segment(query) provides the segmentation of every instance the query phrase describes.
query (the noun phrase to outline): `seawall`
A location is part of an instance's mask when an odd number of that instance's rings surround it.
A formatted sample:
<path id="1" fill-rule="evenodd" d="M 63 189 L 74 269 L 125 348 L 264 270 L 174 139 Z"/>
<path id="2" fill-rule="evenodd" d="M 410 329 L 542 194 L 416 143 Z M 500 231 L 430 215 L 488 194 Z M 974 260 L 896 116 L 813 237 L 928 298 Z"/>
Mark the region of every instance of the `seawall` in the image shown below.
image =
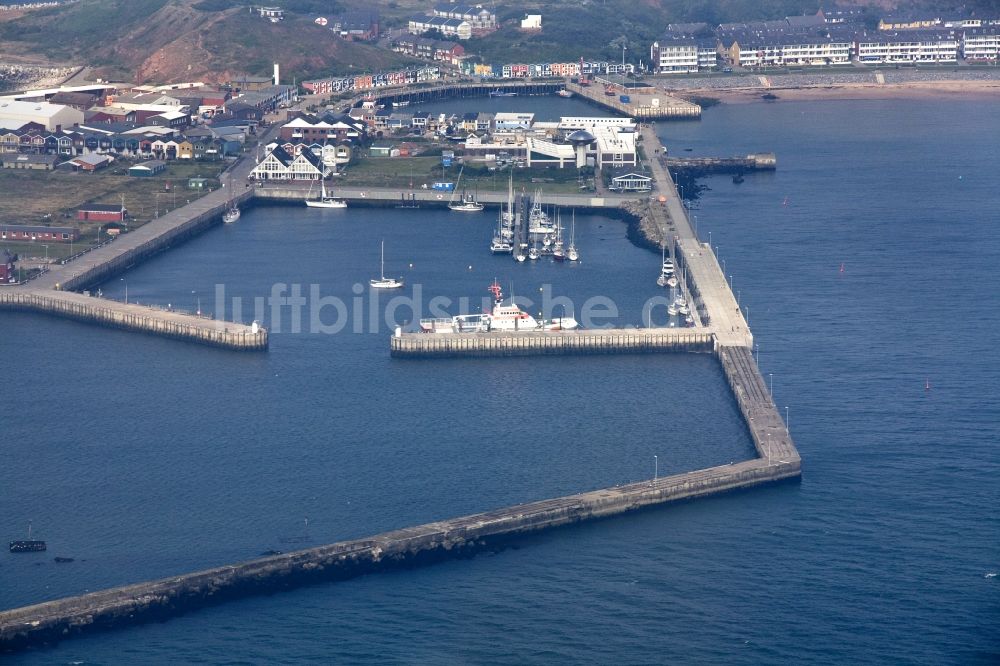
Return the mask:
<path id="1" fill-rule="evenodd" d="M 470 357 L 501 357 L 539 355 L 569 355 L 683 352 L 713 352 L 715 339 L 710 331 L 691 329 L 650 328 L 646 329 L 612 329 L 528 332 L 523 333 L 399 333 L 390 338 L 390 355 L 400 358 Z"/>
<path id="2" fill-rule="evenodd" d="M 71 292 L 10 289 L 0 289 L 0 309 L 26 311 L 62 317 L 109 327 L 152 334 L 180 340 L 240 351 L 262 351 L 268 349 L 268 330 L 261 327 L 214 320 L 184 313 L 96 298 Z"/>
<path id="3" fill-rule="evenodd" d="M 798 461 L 777 464 L 754 460 L 553 499 L 545 500 L 378 534 L 366 537 L 138 584 L 125 586 L 0 612 L 0 651 L 15 651 L 68 638 L 83 632 L 120 627 L 168 617 L 233 598 L 272 591 L 312 582 L 341 579 L 394 567 L 433 560 L 482 547 L 518 535 L 616 515 L 648 507 L 716 494 L 797 477 L 799 473 Z"/>

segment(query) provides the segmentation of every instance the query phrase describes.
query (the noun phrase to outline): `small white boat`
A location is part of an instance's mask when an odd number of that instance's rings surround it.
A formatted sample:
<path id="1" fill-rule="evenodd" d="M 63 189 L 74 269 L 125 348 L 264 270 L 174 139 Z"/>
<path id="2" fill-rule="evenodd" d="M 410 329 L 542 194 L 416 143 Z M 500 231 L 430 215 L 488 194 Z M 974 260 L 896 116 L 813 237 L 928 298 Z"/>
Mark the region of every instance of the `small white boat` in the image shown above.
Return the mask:
<path id="1" fill-rule="evenodd" d="M 526 259 L 526 255 L 519 249 L 514 255 L 514 259 L 518 262 L 520 263 L 525 261 Z"/>
<path id="2" fill-rule="evenodd" d="M 238 206 L 236 206 L 235 202 L 231 202 L 230 205 L 223 214 L 222 219 L 225 224 L 232 224 L 239 220 L 241 212 Z"/>
<path id="3" fill-rule="evenodd" d="M 687 305 L 679 305 L 677 308 L 679 314 L 681 315 L 685 315 L 686 316 L 690 314 L 690 311 Z"/>
<path id="4" fill-rule="evenodd" d="M 667 307 L 667 311 L 670 316 L 674 316 L 678 315 L 678 309 L 676 305 L 672 303 Z"/>
<path id="5" fill-rule="evenodd" d="M 461 183 L 462 175 L 464 171 L 464 164 L 459 175 L 458 181 L 449 199 L 448 208 L 453 211 L 460 212 L 480 212 L 484 210 L 484 205 L 478 202 L 473 195 L 468 195 L 464 194 L 461 200 L 457 202 L 454 201 L 454 195 Z"/>
<path id="6" fill-rule="evenodd" d="M 658 277 L 656 282 L 658 286 L 662 287 L 666 287 L 667 285 L 667 277 L 662 274 Z"/>
<path id="7" fill-rule="evenodd" d="M 567 250 L 567 258 L 571 261 L 577 261 L 579 258 L 579 254 L 575 245 L 575 210 L 574 208 L 571 226 L 571 236 L 570 243 Z"/>
<path id="8" fill-rule="evenodd" d="M 346 208 L 347 204 L 346 200 L 336 198 L 332 196 L 329 196 L 325 188 L 325 181 L 321 176 L 320 180 L 321 188 L 320 198 L 316 199 L 306 199 L 305 203 L 308 207 L 323 208 Z"/>
<path id="9" fill-rule="evenodd" d="M 678 280 L 675 276 L 671 276 L 666 279 L 666 285 L 672 288 L 676 288 L 678 284 Z"/>
<path id="10" fill-rule="evenodd" d="M 236 204 L 235 197 L 229 200 L 227 207 L 222 216 L 223 222 L 226 224 L 231 224 L 236 222 L 240 218 L 241 214 L 240 208 Z M 230 176 L 229 181 L 230 192 L 233 192 L 233 180 Z"/>
<path id="11" fill-rule="evenodd" d="M 503 254 L 512 252 L 512 247 L 510 243 L 500 239 L 494 238 L 490 245 L 490 249 L 493 254 Z"/>
<path id="12" fill-rule="evenodd" d="M 573 95 L 573 93 L 565 89 L 560 89 L 556 94 L 561 97 L 566 98 L 571 98 Z"/>
<path id="13" fill-rule="evenodd" d="M 503 221 L 504 217 L 501 205 L 501 210 L 498 216 L 498 225 L 490 244 L 490 249 L 493 254 L 509 253 L 513 252 L 513 246 L 511 242 L 512 232 L 510 236 L 506 236 Z"/>
<path id="14" fill-rule="evenodd" d="M 384 241 L 381 242 L 381 259 L 380 278 L 370 280 L 370 284 L 372 288 L 389 289 L 404 287 L 404 281 L 400 278 L 387 278 L 384 274 Z"/>
<path id="15" fill-rule="evenodd" d="M 528 258 L 532 260 L 537 260 L 540 256 L 539 249 L 538 251 L 537 247 L 532 246 L 528 252 Z"/>

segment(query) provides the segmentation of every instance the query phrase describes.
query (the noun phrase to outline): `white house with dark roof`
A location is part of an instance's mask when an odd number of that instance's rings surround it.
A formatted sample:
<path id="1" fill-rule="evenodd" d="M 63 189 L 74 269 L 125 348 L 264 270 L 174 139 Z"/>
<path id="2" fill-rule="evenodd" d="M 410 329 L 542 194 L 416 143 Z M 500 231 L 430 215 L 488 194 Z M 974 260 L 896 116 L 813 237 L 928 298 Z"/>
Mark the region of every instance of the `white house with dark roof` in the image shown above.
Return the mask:
<path id="1" fill-rule="evenodd" d="M 265 157 L 255 166 L 250 175 L 250 179 L 261 180 L 297 181 L 306 180 L 312 181 L 321 179 L 325 174 L 325 169 L 320 158 L 315 155 L 311 150 L 303 150 L 297 155 L 290 154 L 283 146 L 275 145 L 270 149 Z"/>
<path id="2" fill-rule="evenodd" d="M 473 33 L 478 35 L 488 33 L 497 29 L 498 25 L 496 14 L 482 4 L 472 5 L 443 4 L 433 7 L 433 16 L 448 19 L 457 19 L 469 23 Z"/>
<path id="3" fill-rule="evenodd" d="M 444 36 L 464 40 L 470 39 L 473 34 L 472 24 L 467 21 L 456 18 L 448 18 L 437 16 L 418 16 L 409 19 L 407 30 L 412 34 L 422 34 L 432 30 L 440 31 Z"/>

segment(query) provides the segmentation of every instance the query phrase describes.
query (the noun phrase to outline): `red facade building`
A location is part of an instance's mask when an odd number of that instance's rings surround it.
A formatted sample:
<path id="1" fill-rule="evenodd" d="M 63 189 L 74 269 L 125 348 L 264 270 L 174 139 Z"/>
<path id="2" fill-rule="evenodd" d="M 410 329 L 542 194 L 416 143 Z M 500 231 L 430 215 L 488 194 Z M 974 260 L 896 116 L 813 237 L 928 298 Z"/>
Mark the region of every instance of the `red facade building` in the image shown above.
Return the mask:
<path id="1" fill-rule="evenodd" d="M 78 209 L 76 219 L 87 221 L 114 222 L 124 222 L 127 212 L 121 205 L 89 204 Z"/>

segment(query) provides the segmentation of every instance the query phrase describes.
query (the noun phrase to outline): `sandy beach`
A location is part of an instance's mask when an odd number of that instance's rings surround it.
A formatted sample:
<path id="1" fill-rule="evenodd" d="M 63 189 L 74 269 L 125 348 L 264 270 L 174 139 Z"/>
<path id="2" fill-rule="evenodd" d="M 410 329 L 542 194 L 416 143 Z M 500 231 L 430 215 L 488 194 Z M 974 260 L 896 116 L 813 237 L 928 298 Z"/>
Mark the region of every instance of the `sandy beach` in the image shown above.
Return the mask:
<path id="1" fill-rule="evenodd" d="M 708 97 L 730 104 L 811 100 L 904 99 L 932 99 L 953 97 L 995 99 L 1000 96 L 1000 73 L 995 70 L 939 71 L 908 70 L 850 71 L 760 75 L 696 77 L 680 79 L 659 78 L 655 85 L 681 97 Z M 766 93 L 777 97 L 765 99 Z"/>
<path id="2" fill-rule="evenodd" d="M 888 84 L 834 84 L 819 86 L 806 86 L 784 87 L 779 86 L 721 90 L 715 89 L 689 90 L 678 93 L 683 96 L 693 94 L 712 97 L 729 104 L 813 100 L 906 99 L 927 99 L 959 96 L 966 97 L 979 97 L 995 99 L 1000 96 L 1000 82 L 966 81 L 929 81 L 923 82 Z M 768 93 L 775 95 L 778 99 L 765 99 L 761 96 Z"/>

